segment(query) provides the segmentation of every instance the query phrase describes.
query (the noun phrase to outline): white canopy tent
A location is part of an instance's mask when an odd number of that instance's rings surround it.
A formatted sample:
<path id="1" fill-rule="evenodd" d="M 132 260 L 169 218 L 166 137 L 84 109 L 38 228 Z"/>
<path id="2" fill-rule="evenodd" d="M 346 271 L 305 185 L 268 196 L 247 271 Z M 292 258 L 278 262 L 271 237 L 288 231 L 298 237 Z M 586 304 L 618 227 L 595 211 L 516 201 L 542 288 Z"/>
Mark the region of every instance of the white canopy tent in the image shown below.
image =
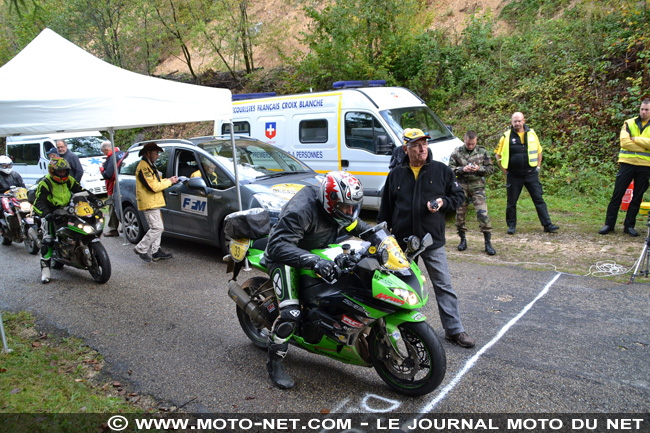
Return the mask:
<path id="1" fill-rule="evenodd" d="M 146 76 L 125 70 L 102 61 L 49 29 L 45 29 L 15 57 L 0 68 L 0 136 L 34 134 L 71 131 L 125 129 L 152 125 L 232 119 L 231 90 L 187 84 Z"/>
<path id="2" fill-rule="evenodd" d="M 108 130 L 114 150 L 114 130 L 147 126 L 201 121 L 232 120 L 232 96 L 230 90 L 181 83 L 142 75 L 122 69 L 101 60 L 49 29 L 45 29 L 15 57 L 0 68 L 0 136 L 95 130 Z"/>

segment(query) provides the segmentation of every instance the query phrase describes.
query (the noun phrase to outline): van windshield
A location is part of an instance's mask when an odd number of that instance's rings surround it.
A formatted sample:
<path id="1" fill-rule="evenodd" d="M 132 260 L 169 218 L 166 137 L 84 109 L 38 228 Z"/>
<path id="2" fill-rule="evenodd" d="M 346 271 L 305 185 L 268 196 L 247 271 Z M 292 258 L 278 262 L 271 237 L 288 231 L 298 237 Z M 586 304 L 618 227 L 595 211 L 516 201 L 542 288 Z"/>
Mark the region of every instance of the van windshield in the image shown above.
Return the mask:
<path id="1" fill-rule="evenodd" d="M 452 134 L 449 130 L 430 108 L 425 107 L 415 107 L 399 108 L 381 111 L 380 114 L 386 121 L 397 136 L 401 138 L 403 135 L 403 130 L 409 128 L 417 128 L 430 135 L 430 142 L 449 140 L 454 138 Z"/>
<path id="2" fill-rule="evenodd" d="M 68 138 L 64 139 L 69 150 L 81 158 L 86 157 L 103 156 L 100 147 L 102 142 L 106 140 L 104 137 L 98 136 L 88 136 L 82 137 Z"/>

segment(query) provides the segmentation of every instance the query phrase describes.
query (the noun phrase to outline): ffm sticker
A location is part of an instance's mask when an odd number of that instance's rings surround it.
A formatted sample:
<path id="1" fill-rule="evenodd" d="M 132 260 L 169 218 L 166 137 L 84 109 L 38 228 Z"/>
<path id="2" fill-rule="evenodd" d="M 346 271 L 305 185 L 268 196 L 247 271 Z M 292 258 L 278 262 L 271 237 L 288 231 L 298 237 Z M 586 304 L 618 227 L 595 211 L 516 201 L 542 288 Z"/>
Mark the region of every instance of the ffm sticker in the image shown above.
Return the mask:
<path id="1" fill-rule="evenodd" d="M 186 212 L 207 216 L 208 212 L 207 207 L 207 198 L 203 197 L 185 194 L 181 194 L 181 211 Z"/>

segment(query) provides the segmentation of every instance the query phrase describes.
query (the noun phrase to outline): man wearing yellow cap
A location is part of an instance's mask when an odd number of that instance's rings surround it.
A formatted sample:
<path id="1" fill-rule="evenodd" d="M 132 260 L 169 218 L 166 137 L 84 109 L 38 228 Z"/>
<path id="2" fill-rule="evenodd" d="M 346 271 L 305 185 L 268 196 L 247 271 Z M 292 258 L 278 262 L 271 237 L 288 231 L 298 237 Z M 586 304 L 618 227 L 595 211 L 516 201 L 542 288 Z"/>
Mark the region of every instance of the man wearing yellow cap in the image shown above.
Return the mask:
<path id="1" fill-rule="evenodd" d="M 465 194 L 457 182 L 454 173 L 446 164 L 433 160 L 428 148 L 429 135 L 418 129 L 405 129 L 403 133 L 403 149 L 405 153 L 402 162 L 391 170 L 386 180 L 377 221 L 385 221 L 402 248 L 406 248 L 405 239 L 412 235 L 422 238 L 430 232 L 434 243 L 420 255 L 427 269 L 437 301 L 440 317 L 447 339 L 463 347 L 470 348 L 475 345 L 475 341 L 465 330 L 460 319 L 458 299 L 452 287 L 445 250 L 445 214 L 456 210 L 465 200 Z"/>

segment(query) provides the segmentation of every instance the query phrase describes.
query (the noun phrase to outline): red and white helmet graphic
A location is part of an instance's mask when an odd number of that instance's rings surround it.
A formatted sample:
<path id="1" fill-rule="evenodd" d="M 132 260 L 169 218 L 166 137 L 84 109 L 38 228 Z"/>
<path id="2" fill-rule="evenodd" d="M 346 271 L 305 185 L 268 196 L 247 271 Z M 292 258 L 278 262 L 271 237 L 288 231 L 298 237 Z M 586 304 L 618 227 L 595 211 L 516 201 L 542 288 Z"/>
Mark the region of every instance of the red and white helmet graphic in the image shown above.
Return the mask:
<path id="1" fill-rule="evenodd" d="M 347 226 L 356 220 L 359 214 L 363 200 L 363 188 L 359 180 L 355 177 L 346 172 L 330 172 L 325 177 L 320 187 L 320 199 L 326 212 L 341 226 Z"/>

